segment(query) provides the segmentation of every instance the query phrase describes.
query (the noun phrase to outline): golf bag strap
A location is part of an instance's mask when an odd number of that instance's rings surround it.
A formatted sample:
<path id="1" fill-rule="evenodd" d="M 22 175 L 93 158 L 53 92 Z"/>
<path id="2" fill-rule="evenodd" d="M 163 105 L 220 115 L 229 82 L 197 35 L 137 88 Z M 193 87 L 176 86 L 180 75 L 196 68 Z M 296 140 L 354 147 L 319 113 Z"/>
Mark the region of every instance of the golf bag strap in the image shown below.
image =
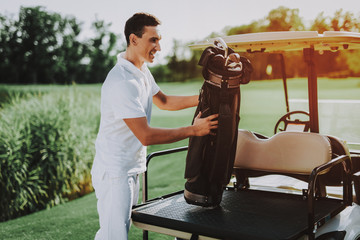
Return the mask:
<path id="1" fill-rule="evenodd" d="M 211 181 L 220 182 L 223 184 L 227 184 L 230 178 L 229 169 L 233 169 L 232 168 L 234 161 L 234 154 L 231 152 L 235 150 L 234 145 L 234 140 L 236 145 L 235 133 L 237 132 L 237 126 L 234 126 L 235 116 L 239 113 L 236 113 L 236 109 L 231 109 L 230 95 L 224 85 L 220 90 L 220 99 L 219 112 L 219 119 L 218 117 L 219 122 L 217 134 L 217 141 L 214 159 L 211 166 L 209 176 Z"/>

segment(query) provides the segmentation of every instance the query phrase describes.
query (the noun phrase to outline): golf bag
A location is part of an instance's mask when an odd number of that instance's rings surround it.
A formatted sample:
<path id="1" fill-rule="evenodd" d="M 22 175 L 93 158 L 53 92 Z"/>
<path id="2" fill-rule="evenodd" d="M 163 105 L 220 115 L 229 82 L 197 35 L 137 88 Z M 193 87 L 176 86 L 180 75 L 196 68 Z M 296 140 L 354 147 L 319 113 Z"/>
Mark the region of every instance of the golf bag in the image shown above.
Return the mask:
<path id="1" fill-rule="evenodd" d="M 201 119 L 213 114 L 219 114 L 218 121 L 218 128 L 211 131 L 211 134 L 201 137 L 195 136 L 190 138 L 188 151 L 186 161 L 185 178 L 187 179 L 185 186 L 184 196 L 187 203 L 207 207 L 211 207 L 219 205 L 222 199 L 223 187 L 228 184 L 232 173 L 236 150 L 240 104 L 240 84 L 247 84 L 250 80 L 250 75 L 252 71 L 252 66 L 249 60 L 227 47 L 224 41 L 220 39 L 221 48 L 217 45 L 206 48 L 202 54 L 199 63 L 203 68 L 202 74 L 204 78 L 204 82 L 200 91 L 199 98 L 199 102 L 194 117 L 195 118 L 201 110 Z"/>

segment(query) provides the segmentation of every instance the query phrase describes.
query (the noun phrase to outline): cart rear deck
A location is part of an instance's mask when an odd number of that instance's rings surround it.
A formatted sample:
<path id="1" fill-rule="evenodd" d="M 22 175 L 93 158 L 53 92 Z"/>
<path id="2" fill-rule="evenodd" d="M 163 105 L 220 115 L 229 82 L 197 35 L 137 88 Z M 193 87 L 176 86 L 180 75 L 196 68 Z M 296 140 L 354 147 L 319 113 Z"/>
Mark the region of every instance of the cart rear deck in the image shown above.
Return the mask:
<path id="1" fill-rule="evenodd" d="M 297 239 L 307 233 L 308 229 L 307 221 L 308 217 L 308 206 L 306 198 L 300 195 L 254 190 L 242 190 L 240 191 L 228 190 L 224 192 L 222 201 L 220 207 L 213 209 L 209 209 L 197 206 L 187 204 L 183 196 L 183 192 L 179 192 L 173 195 L 138 206 L 133 209 L 132 219 L 135 226 L 139 226 L 144 229 L 184 238 L 190 239 L 190 237 L 203 236 L 219 239 Z M 342 200 L 326 198 L 315 200 L 315 222 L 319 226 L 344 209 L 345 206 Z"/>

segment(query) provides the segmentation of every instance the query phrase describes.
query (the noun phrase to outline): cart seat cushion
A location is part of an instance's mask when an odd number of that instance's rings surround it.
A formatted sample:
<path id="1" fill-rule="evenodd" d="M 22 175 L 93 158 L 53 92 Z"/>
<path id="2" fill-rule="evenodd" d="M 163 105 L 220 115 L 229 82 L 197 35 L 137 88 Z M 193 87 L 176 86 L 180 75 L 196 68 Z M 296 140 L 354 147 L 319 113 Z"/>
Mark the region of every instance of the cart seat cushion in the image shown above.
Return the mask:
<path id="1" fill-rule="evenodd" d="M 250 131 L 239 129 L 238 132 L 237 148 L 234 166 L 234 168 L 247 169 L 281 173 L 302 174 L 310 174 L 313 169 L 331 160 L 332 154 L 331 144 L 329 138 L 316 133 L 300 132 L 280 132 L 268 139 L 261 139 L 257 137 Z"/>

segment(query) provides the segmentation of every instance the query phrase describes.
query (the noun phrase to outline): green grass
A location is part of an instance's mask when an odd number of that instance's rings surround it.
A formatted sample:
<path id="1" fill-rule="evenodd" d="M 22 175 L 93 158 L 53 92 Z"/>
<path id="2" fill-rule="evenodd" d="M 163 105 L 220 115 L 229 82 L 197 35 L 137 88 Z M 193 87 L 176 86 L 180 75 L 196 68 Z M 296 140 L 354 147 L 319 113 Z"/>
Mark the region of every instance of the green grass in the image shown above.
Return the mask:
<path id="1" fill-rule="evenodd" d="M 17 219 L 0 223 L 0 239 L 93 239 L 98 227 L 98 221 L 96 207 L 96 199 L 93 192 L 79 199 Z M 242 86 L 241 113 L 240 127 L 271 136 L 277 120 L 286 112 L 281 81 L 261 81 Z M 183 177 L 185 164 L 185 153 L 178 153 L 169 157 L 165 156 L 153 159 L 149 168 L 149 192 L 150 198 L 183 189 L 184 181 Z M 360 99 L 360 80 L 356 79 L 337 80 L 325 79 L 319 79 L 320 99 Z M 183 110 L 179 112 L 166 112 L 153 108 L 152 126 L 172 127 L 188 125 L 192 119 L 195 109 Z M 165 83 L 160 85 L 163 91 L 168 94 L 197 94 L 202 82 L 192 82 L 190 83 Z M 307 98 L 306 79 L 293 79 L 288 82 L 289 98 Z M 183 141 L 171 144 L 150 146 L 148 152 L 187 145 L 187 139 Z M 133 240 L 142 239 L 142 231 L 132 225 L 130 232 L 129 239 Z M 175 238 L 154 233 L 150 233 L 150 239 L 166 240 Z M 93 94 L 99 94 L 99 85 L 94 86 L 85 86 Z M 359 133 L 360 129 L 356 129 L 355 132 Z"/>
<path id="2" fill-rule="evenodd" d="M 38 239 L 48 240 L 55 239 L 91 239 L 95 234 L 98 223 L 96 208 L 95 194 L 91 193 L 79 199 L 55 207 L 50 210 L 45 210 L 37 212 L 27 216 L 1 223 L 0 228 L 0 239 L 29 239 L 27 240 Z"/>

